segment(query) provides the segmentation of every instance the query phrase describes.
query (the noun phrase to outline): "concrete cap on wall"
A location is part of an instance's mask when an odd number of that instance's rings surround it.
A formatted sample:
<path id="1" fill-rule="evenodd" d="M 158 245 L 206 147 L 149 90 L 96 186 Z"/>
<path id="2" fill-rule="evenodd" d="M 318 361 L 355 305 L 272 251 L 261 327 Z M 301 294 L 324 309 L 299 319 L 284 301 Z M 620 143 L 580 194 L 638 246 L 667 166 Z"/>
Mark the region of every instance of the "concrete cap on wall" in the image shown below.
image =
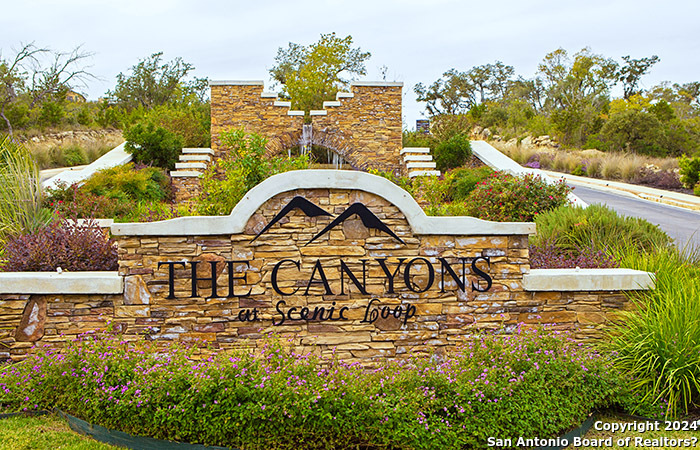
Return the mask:
<path id="1" fill-rule="evenodd" d="M 364 191 L 378 196 L 397 207 L 405 217 L 415 235 L 454 235 L 458 236 L 477 235 L 520 235 L 535 234 L 535 224 L 523 222 L 493 222 L 467 216 L 455 217 L 445 217 L 428 216 L 409 193 L 385 178 L 360 171 L 334 170 L 297 170 L 274 175 L 253 188 L 242 199 L 228 216 L 190 216 L 149 223 L 114 223 L 111 228 L 113 235 L 177 236 L 239 234 L 243 232 L 251 216 L 268 200 L 281 193 L 302 189 L 342 189 Z"/>
<path id="2" fill-rule="evenodd" d="M 123 294 L 124 286 L 123 278 L 117 271 L 86 271 L 84 272 L 10 272 L 0 273 L 0 294 Z"/>
<path id="3" fill-rule="evenodd" d="M 523 276 L 523 288 L 527 291 L 612 291 L 645 290 L 654 288 L 654 275 L 647 272 L 625 268 L 585 269 L 570 269 L 533 269 Z"/>

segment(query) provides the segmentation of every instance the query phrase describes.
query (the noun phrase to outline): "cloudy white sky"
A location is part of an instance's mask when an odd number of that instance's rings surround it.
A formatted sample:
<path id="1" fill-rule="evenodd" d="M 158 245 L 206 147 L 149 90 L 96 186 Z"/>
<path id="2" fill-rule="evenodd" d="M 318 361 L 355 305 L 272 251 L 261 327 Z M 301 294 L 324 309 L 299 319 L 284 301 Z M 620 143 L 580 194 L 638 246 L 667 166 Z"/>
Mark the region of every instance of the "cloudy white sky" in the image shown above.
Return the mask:
<path id="1" fill-rule="evenodd" d="M 388 66 L 388 80 L 404 82 L 404 125 L 412 129 L 424 108 L 416 102 L 412 87 L 419 82 L 430 83 L 451 67 L 462 71 L 498 60 L 515 67 L 517 74 L 531 78 L 545 54 L 561 47 L 572 53 L 589 46 L 593 52 L 617 59 L 625 55 L 639 58 L 656 54 L 661 60 L 642 81 L 646 88 L 663 81 L 684 82 L 700 80 L 700 2 L 693 0 L 590 0 L 578 2 L 563 0 L 462 0 L 358 0 L 350 2 L 326 0 L 279 1 L 163 0 L 23 0 L 4 3 L 0 17 L 0 49 L 4 58 L 23 43 L 34 42 L 38 45 L 65 51 L 80 45 L 93 54 L 90 71 L 99 78 L 82 90 L 93 100 L 114 87 L 116 76 L 153 52 L 163 51 L 165 60 L 181 57 L 196 67 L 194 75 L 215 80 L 266 79 L 278 48 L 290 42 L 308 44 L 318 40 L 320 33 L 336 32 L 339 36 L 352 35 L 356 44 L 372 54 L 365 80 L 380 80 L 380 67 Z"/>

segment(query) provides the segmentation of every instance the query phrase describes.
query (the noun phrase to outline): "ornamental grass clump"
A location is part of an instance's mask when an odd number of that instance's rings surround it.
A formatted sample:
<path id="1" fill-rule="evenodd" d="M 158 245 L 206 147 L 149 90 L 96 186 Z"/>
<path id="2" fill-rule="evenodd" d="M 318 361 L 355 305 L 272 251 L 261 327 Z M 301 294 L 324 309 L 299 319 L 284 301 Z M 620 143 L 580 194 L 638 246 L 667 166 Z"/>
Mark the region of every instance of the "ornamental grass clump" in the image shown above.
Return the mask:
<path id="1" fill-rule="evenodd" d="M 549 242 L 564 250 L 578 254 L 583 248 L 593 252 L 602 251 L 609 255 L 613 255 L 613 250 L 619 247 L 627 246 L 640 252 L 648 252 L 658 248 L 668 247 L 672 244 L 671 238 L 657 226 L 643 219 L 618 215 L 615 211 L 604 205 L 594 204 L 585 208 L 564 206 L 539 215 L 536 217 L 537 234 L 531 238 L 531 244 L 535 246 L 542 246 Z"/>
<path id="2" fill-rule="evenodd" d="M 552 437 L 582 422 L 593 409 L 607 406 L 618 399 L 624 386 L 604 358 L 562 333 L 517 327 L 511 334 L 477 336 L 450 355 L 412 358 L 398 362 L 379 361 L 374 369 L 294 352 L 292 348 L 272 338 L 259 352 L 222 352 L 209 356 L 175 345 L 166 347 L 144 340 L 129 342 L 107 333 L 82 336 L 82 340 L 68 346 L 61 354 L 46 349 L 21 363 L 0 368 L 0 412 L 58 408 L 90 422 L 137 435 L 245 449 L 323 449 L 354 448 L 457 449 L 483 446 L 490 435 L 513 439 L 522 436 Z"/>
<path id="3" fill-rule="evenodd" d="M 700 265 L 697 251 L 680 251 L 672 247 L 663 247 L 644 253 L 629 249 L 619 252 L 618 257 L 622 266 L 654 273 L 655 289 L 642 291 L 629 291 L 628 295 L 636 308 L 621 313 L 617 321 L 609 330 L 608 349 L 615 352 L 614 366 L 632 377 L 631 388 L 646 401 L 666 405 L 667 414 L 671 416 L 686 412 L 700 404 L 700 309 L 697 304 L 700 297 Z"/>

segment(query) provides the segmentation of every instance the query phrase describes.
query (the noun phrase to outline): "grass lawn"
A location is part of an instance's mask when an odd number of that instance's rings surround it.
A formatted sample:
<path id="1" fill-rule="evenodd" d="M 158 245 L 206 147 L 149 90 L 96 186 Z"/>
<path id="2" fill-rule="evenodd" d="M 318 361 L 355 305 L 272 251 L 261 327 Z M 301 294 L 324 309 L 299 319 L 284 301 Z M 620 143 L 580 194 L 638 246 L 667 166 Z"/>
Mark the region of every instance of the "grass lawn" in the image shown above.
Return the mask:
<path id="1" fill-rule="evenodd" d="M 68 450 L 99 450 L 120 449 L 117 447 L 100 443 L 90 438 L 78 434 L 71 431 L 66 421 L 56 415 L 49 415 L 38 417 L 18 417 L 0 420 L 0 450 L 51 450 L 55 449 Z M 604 445 L 596 446 L 583 446 L 575 447 L 571 444 L 567 449 L 615 449 L 632 448 L 640 450 L 651 449 L 689 448 L 700 447 L 700 431 L 663 431 L 664 426 L 661 422 L 659 431 L 638 432 L 634 431 L 619 432 L 599 431 L 593 428 L 585 435 L 585 439 L 594 439 L 599 440 L 613 437 L 612 448 Z M 658 440 L 664 437 L 671 439 L 686 439 L 690 441 L 690 445 L 686 447 L 682 442 L 677 447 L 663 446 L 635 446 L 635 438 Z M 601 419 L 606 423 L 618 423 L 629 422 L 629 419 L 613 416 L 606 416 Z M 617 446 L 615 440 L 630 437 L 629 446 Z"/>
<path id="2" fill-rule="evenodd" d="M 120 448 L 98 442 L 88 437 L 83 436 L 71 431 L 66 421 L 58 415 L 51 415 L 36 417 L 16 417 L 4 419 L 0 419 L 0 450 L 51 450 L 55 449 L 68 450 L 107 450 Z"/>
<path id="3" fill-rule="evenodd" d="M 618 431 L 614 432 L 609 431 L 597 430 L 592 427 L 585 436 L 584 439 L 594 440 L 602 440 L 608 438 L 612 438 L 612 446 L 603 445 L 593 446 L 582 446 L 574 447 L 572 443 L 567 449 L 624 449 L 626 448 L 640 450 L 652 449 L 657 450 L 661 449 L 682 448 L 696 448 L 700 447 L 700 423 L 697 431 L 690 430 L 686 431 L 664 431 L 665 425 L 662 421 L 659 425 L 659 432 L 654 430 L 643 432 L 633 430 L 622 432 Z M 629 418 L 610 415 L 602 417 L 603 423 L 626 423 L 631 422 Z M 657 440 L 661 445 L 664 437 L 669 439 L 684 440 L 688 440 L 688 446 L 682 441 L 674 447 L 672 446 L 660 446 L 654 444 L 653 440 Z M 629 438 L 629 445 L 618 446 L 616 442 L 617 440 Z M 643 440 L 640 442 L 635 442 L 635 438 Z M 652 442 L 643 442 L 646 440 L 652 440 Z M 648 446 L 644 445 L 652 444 Z"/>

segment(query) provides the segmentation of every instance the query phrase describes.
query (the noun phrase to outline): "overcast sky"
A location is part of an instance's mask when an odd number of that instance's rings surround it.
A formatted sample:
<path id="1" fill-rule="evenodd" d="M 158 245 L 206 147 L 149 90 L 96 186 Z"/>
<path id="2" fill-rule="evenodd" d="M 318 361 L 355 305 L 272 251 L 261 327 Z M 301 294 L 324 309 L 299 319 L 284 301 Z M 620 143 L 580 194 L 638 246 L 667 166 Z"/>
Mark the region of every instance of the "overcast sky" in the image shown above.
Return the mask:
<path id="1" fill-rule="evenodd" d="M 464 72 L 474 66 L 499 60 L 514 67 L 518 75 L 532 77 L 545 54 L 561 47 L 572 53 L 589 46 L 593 52 L 617 59 L 627 54 L 635 58 L 658 55 L 661 60 L 642 81 L 645 88 L 666 80 L 680 83 L 700 80 L 700 2 L 693 0 L 588 0 L 584 3 L 561 0 L 484 0 L 480 1 L 422 0 L 291 1 L 145 0 L 100 1 L 96 0 L 5 0 L 0 17 L 0 49 L 5 59 L 23 43 L 31 42 L 65 52 L 79 45 L 93 54 L 90 71 L 99 78 L 82 89 L 93 101 L 114 87 L 116 76 L 153 52 L 163 51 L 165 60 L 181 57 L 195 66 L 194 76 L 218 80 L 266 80 L 278 48 L 287 46 L 290 41 L 305 45 L 317 41 L 321 33 L 335 32 L 340 36 L 352 35 L 357 46 L 372 53 L 365 80 L 381 80 L 380 67 L 388 66 L 388 81 L 402 81 L 404 85 L 404 126 L 412 129 L 425 107 L 416 102 L 413 87 L 417 82 L 431 83 L 452 67 Z"/>

